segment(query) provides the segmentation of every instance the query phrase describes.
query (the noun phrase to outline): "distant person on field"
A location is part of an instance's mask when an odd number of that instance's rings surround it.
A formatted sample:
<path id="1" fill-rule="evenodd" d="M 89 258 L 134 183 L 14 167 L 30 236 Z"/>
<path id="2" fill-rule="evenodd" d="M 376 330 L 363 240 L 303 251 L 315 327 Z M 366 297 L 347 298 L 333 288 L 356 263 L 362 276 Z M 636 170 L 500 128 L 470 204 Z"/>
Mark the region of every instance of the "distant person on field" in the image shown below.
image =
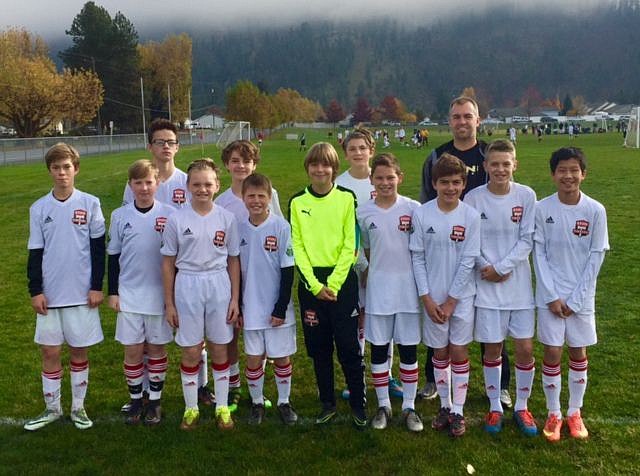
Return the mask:
<path id="1" fill-rule="evenodd" d="M 304 132 L 303 132 L 301 136 L 300 141 L 299 151 L 306 151 L 307 148 L 306 143 L 306 136 Z"/>
<path id="2" fill-rule="evenodd" d="M 102 341 L 103 337 L 98 309 L 103 300 L 102 286 L 105 268 L 105 222 L 98 198 L 74 188 L 75 177 L 79 172 L 79 154 L 75 148 L 64 143 L 57 143 L 45 153 L 45 162 L 53 184 L 52 190 L 33 204 L 29 211 L 30 230 L 28 244 L 29 253 L 27 269 L 28 283 L 32 308 L 36 312 L 35 341 L 40 347 L 42 358 L 42 387 L 46 407 L 44 412 L 24 425 L 24 430 L 35 431 L 62 418 L 61 395 L 61 382 L 64 373 L 61 360 L 63 343 L 67 344 L 70 356 L 71 404 L 70 418 L 76 428 L 83 430 L 94 426 L 83 407 L 89 380 L 88 348 Z"/>

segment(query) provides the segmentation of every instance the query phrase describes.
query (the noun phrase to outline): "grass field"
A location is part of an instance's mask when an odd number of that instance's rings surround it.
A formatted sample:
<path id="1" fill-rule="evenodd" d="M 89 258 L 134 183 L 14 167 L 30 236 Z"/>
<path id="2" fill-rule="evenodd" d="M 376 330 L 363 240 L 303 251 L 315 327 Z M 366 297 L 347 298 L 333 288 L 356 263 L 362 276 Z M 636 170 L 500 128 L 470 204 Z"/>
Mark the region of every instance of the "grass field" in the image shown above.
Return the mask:
<path id="1" fill-rule="evenodd" d="M 115 314 L 104 305 L 101 311 L 105 341 L 90 351 L 91 379 L 86 406 L 96 425 L 86 432 L 77 431 L 68 420 L 34 433 L 24 432 L 22 423 L 42 410 L 39 351 L 33 342 L 34 316 L 29 304 L 25 274 L 29 205 L 51 188 L 44 164 L 36 164 L 1 168 L 0 213 L 3 228 L 0 237 L 0 313 L 3 324 L 0 341 L 0 474 L 201 474 L 205 472 L 248 474 L 465 474 L 468 463 L 480 474 L 638 474 L 640 470 L 640 401 L 636 389 L 639 343 L 640 219 L 636 204 L 640 187 L 640 150 L 623 150 L 619 134 L 580 135 L 572 144 L 583 147 L 589 160 L 588 176 L 582 189 L 607 207 L 611 248 L 599 277 L 597 304 L 599 344 L 589 350 L 589 381 L 583 413 L 590 435 L 589 441 L 575 441 L 567 438 L 552 446 L 541 437 L 525 438 L 511 424 L 509 410 L 502 434 L 489 438 L 480 425 L 486 409 L 477 344 L 472 345 L 471 383 L 465 413 L 469 428 L 463 439 L 454 441 L 428 428 L 420 435 L 409 434 L 397 421 L 386 431 L 356 431 L 350 423 L 348 405 L 339 401 L 339 419 L 328 427 L 318 428 L 312 422 L 318 408 L 313 372 L 299 331 L 298 352 L 294 359 L 292 402 L 302 418 L 298 427 L 284 428 L 273 410 L 259 429 L 247 426 L 248 405 L 243 405 L 236 415 L 237 429 L 226 434 L 216 430 L 211 409 L 204 409 L 202 425 L 194 432 L 181 432 L 178 428 L 183 408 L 178 369 L 179 353 L 174 345 L 170 351 L 170 367 L 163 399 L 164 419 L 160 428 L 125 427 L 118 409 L 128 397 L 122 374 L 122 347 L 114 341 Z M 120 204 L 128 163 L 148 155 L 142 152 L 83 158 L 76 187 L 100 197 L 106 218 Z M 285 141 L 283 131 L 264 142 L 259 170 L 272 178 L 286 209 L 287 199 L 307 183 L 297 142 Z M 570 142 L 567 136 L 547 136 L 540 145 L 532 136 L 519 136 L 517 180 L 534 187 L 540 199 L 554 191 L 547 166 L 550 152 Z M 391 149 L 399 158 L 406 175 L 401 194 L 418 197 L 421 167 L 428 150 L 416 150 L 394 144 Z M 546 414 L 538 367 L 530 408 L 541 424 Z M 189 161 L 202 155 L 200 147 L 186 147 L 178 154 L 178 167 L 185 168 Z M 438 408 L 437 400 L 416 403 L 427 423 Z M 67 414 L 70 401 L 68 370 L 63 381 L 63 406 Z M 265 394 L 276 397 L 271 368 L 267 369 Z M 309 144 L 326 138 L 325 132 L 306 131 Z M 446 134 L 432 134 L 430 148 L 448 140 Z M 370 385 L 368 394 L 370 414 L 376 409 L 375 393 Z M 209 145 L 204 153 L 218 160 L 219 152 Z M 395 416 L 400 414 L 399 400 L 393 400 Z M 222 174 L 223 188 L 229 185 L 229 176 Z M 540 346 L 536 346 L 537 363 L 541 363 Z M 566 409 L 566 384 L 561 401 Z M 424 363 L 424 349 L 420 350 L 419 363 Z"/>

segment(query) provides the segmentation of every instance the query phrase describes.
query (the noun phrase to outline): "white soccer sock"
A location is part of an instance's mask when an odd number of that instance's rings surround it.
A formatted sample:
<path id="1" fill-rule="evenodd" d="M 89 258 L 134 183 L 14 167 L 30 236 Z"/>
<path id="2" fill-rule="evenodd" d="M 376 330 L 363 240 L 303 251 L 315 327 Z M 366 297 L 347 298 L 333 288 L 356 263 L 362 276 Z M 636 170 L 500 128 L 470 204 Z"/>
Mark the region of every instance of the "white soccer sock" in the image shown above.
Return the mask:
<path id="1" fill-rule="evenodd" d="M 180 369 L 183 394 L 186 408 L 198 408 L 198 382 L 199 364 L 194 367 L 187 367 L 182 363 Z"/>
<path id="2" fill-rule="evenodd" d="M 403 400 L 402 409 L 415 409 L 415 400 L 417 389 L 419 376 L 418 363 L 407 364 L 400 362 L 399 368 L 400 370 L 400 377 L 403 387 Z"/>
<path id="3" fill-rule="evenodd" d="M 532 360 L 530 364 L 516 364 L 515 368 L 516 382 L 516 402 L 514 407 L 514 411 L 527 410 L 528 398 L 530 397 L 535 374 L 535 360 Z"/>
<path id="4" fill-rule="evenodd" d="M 72 403 L 71 410 L 73 411 L 78 410 L 84 407 L 84 401 L 88 387 L 89 365 L 89 361 L 79 362 L 70 361 L 70 376 L 72 392 Z"/>
<path id="5" fill-rule="evenodd" d="M 486 394 L 490 403 L 490 411 L 503 413 L 503 409 L 500 400 L 500 385 L 502 365 L 502 358 L 499 357 L 495 360 L 491 360 L 483 359 L 483 370 Z"/>
<path id="6" fill-rule="evenodd" d="M 278 405 L 289 403 L 291 387 L 292 377 L 292 364 L 288 363 L 287 365 L 281 367 L 276 364 L 274 367 L 274 375 L 278 392 Z"/>
<path id="7" fill-rule="evenodd" d="M 228 384 L 229 388 L 240 388 L 241 384 L 240 383 L 240 371 L 239 362 L 235 362 L 229 366 L 229 379 Z"/>
<path id="8" fill-rule="evenodd" d="M 434 356 L 432 360 L 434 368 L 434 377 L 438 394 L 441 401 L 441 407 L 452 409 L 451 394 L 451 369 L 449 360 L 437 360 Z"/>
<path id="9" fill-rule="evenodd" d="M 201 357 L 199 365 L 198 382 L 198 388 L 206 386 L 208 383 L 208 370 L 207 363 L 208 355 L 207 351 L 204 346 L 201 352 Z"/>
<path id="10" fill-rule="evenodd" d="M 453 404 L 451 408 L 452 412 L 463 416 L 463 409 L 466 399 L 467 394 L 470 370 L 470 365 L 468 359 L 460 362 L 451 362 L 451 378 L 452 382 Z"/>
<path id="11" fill-rule="evenodd" d="M 543 363 L 543 371 L 542 378 L 543 390 L 545 395 L 547 408 L 549 415 L 554 414 L 559 418 L 562 416 L 560 403 L 561 383 L 561 371 L 560 362 L 556 365 L 550 365 L 544 362 Z"/>
<path id="12" fill-rule="evenodd" d="M 570 358 L 568 378 L 569 394 L 569 404 L 567 413 L 568 417 L 580 410 L 583 404 L 583 398 L 586 391 L 587 383 L 588 360 L 586 358 L 579 361 L 571 360 Z"/>
<path id="13" fill-rule="evenodd" d="M 372 379 L 378 402 L 378 407 L 384 407 L 391 408 L 391 404 L 389 394 L 389 374 L 388 361 L 381 364 L 371 364 L 371 369 Z"/>
<path id="14" fill-rule="evenodd" d="M 222 407 L 228 406 L 229 384 L 230 369 L 228 361 L 222 364 L 212 364 L 212 371 L 214 382 L 214 391 L 216 399 L 216 409 Z"/>
<path id="15" fill-rule="evenodd" d="M 245 376 L 247 380 L 247 384 L 252 401 L 253 404 L 264 404 L 263 390 L 264 384 L 264 370 L 262 365 L 255 369 L 251 369 L 248 367 L 245 368 Z"/>
<path id="16" fill-rule="evenodd" d="M 168 367 L 168 358 L 166 354 L 164 356 L 157 358 L 149 358 L 148 361 L 147 366 L 149 378 L 149 400 L 160 400 L 166 376 L 166 372 Z"/>
<path id="17" fill-rule="evenodd" d="M 138 399 L 142 398 L 144 371 L 144 365 L 142 361 L 134 364 L 128 364 L 125 362 L 123 366 L 125 379 L 128 387 L 129 394 L 131 399 Z"/>
<path id="18" fill-rule="evenodd" d="M 63 374 L 63 369 L 52 372 L 41 372 L 42 379 L 43 395 L 45 403 L 47 409 L 52 410 L 57 412 L 61 412 L 61 382 Z"/>

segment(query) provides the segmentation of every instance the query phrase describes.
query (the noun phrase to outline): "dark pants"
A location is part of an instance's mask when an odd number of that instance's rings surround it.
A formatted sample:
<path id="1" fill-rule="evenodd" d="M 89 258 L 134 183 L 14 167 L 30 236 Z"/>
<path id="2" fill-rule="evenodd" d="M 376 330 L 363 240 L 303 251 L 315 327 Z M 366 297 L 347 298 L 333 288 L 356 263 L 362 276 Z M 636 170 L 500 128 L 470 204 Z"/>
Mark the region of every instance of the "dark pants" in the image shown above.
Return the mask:
<path id="1" fill-rule="evenodd" d="M 501 390 L 509 389 L 510 379 L 510 363 L 508 353 L 506 349 L 506 342 L 503 346 L 501 355 L 502 359 Z M 433 372 L 433 365 L 432 361 L 433 355 L 433 350 L 431 347 L 427 347 L 427 358 L 425 364 L 425 369 L 426 381 L 429 383 L 435 383 L 435 380 Z M 484 345 L 482 342 L 480 346 L 481 350 L 481 362 L 483 361 L 484 351 Z"/>
<path id="2" fill-rule="evenodd" d="M 350 394 L 350 406 L 355 409 L 363 409 L 366 405 L 363 357 L 360 352 L 358 337 L 358 288 L 356 275 L 352 270 L 339 292 L 337 302 L 330 302 L 319 300 L 308 291 L 303 282 L 299 283 L 298 292 L 305 343 L 308 355 L 312 358 L 321 403 L 325 408 L 336 407 L 333 357 L 334 343 Z M 325 282 L 332 269 L 317 267 L 314 271 L 320 281 Z"/>

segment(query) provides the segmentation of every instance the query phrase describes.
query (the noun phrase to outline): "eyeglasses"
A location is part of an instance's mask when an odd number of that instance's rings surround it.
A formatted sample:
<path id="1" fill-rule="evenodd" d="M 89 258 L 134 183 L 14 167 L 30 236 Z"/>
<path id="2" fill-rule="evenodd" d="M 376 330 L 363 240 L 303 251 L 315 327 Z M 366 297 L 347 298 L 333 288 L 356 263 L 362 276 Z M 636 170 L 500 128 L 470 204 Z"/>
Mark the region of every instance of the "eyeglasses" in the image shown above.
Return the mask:
<path id="1" fill-rule="evenodd" d="M 176 140 L 172 140 L 154 139 L 151 143 L 156 146 L 160 147 L 164 147 L 164 145 L 169 145 L 167 146 L 173 147 L 179 144 L 180 143 Z"/>

